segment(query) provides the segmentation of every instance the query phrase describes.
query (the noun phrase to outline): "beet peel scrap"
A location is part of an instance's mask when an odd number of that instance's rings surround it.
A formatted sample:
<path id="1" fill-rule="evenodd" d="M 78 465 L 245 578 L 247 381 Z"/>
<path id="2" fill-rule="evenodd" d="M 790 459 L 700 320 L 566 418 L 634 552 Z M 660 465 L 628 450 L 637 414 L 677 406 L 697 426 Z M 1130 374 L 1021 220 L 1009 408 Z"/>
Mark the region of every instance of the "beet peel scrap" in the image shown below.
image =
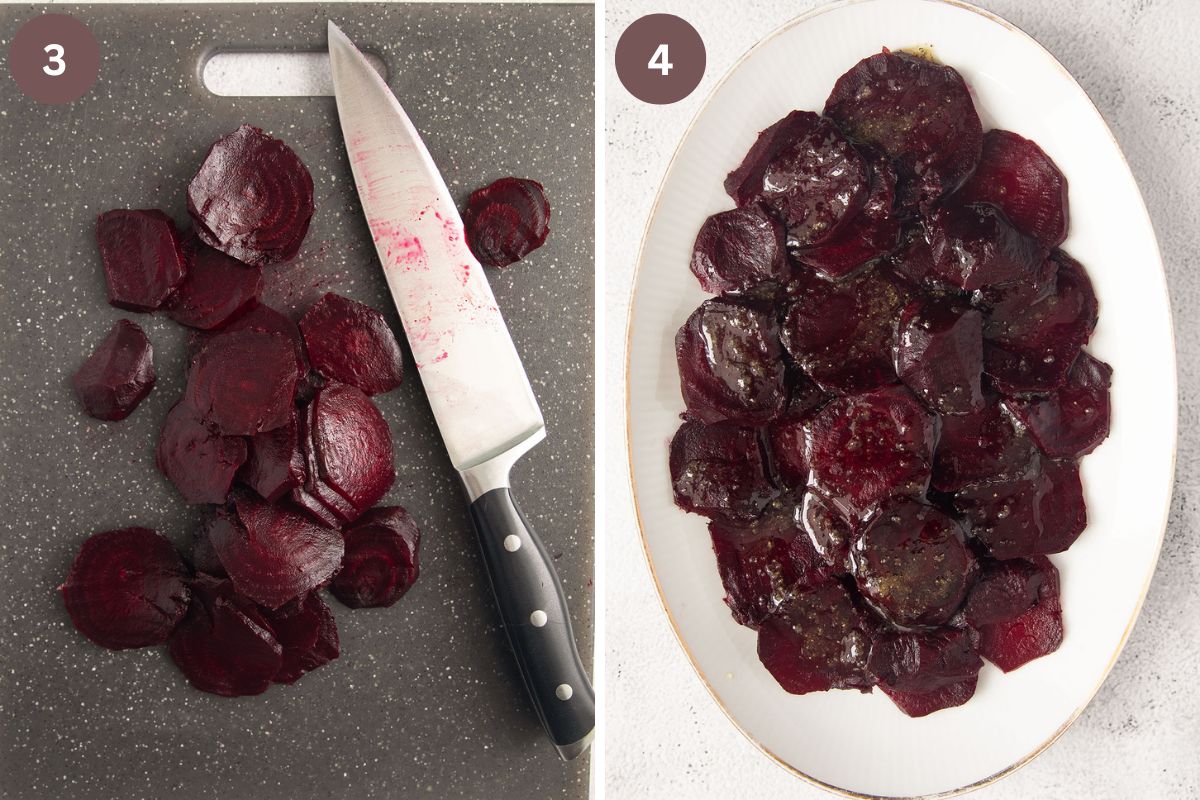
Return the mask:
<path id="1" fill-rule="evenodd" d="M 156 374 L 153 362 L 153 349 L 143 330 L 135 323 L 122 319 L 117 322 L 73 377 L 73 385 L 85 413 L 97 419 L 108 421 L 118 421 L 126 418 L 148 394 L 155 384 Z"/>

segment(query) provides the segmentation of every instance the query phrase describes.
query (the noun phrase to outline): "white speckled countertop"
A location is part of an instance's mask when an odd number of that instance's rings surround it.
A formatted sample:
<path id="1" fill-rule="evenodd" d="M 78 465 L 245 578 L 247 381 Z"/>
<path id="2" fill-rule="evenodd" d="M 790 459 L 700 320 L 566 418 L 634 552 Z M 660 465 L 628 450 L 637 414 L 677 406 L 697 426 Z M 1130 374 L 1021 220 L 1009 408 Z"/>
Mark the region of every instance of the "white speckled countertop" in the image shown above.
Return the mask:
<path id="1" fill-rule="evenodd" d="M 1097 697 L 1073 727 L 1048 751 L 1019 772 L 971 796 L 983 800 L 1151 798 L 1200 798 L 1200 539 L 1200 330 L 1200 314 L 1193 306 L 1200 297 L 1200 158 L 1200 70 L 1195 65 L 1193 34 L 1200 26 L 1200 4 L 1191 0 L 1085 0 L 1063 4 L 1026 0 L 986 0 L 982 5 L 1016 23 L 1050 49 L 1082 83 L 1107 119 L 1131 164 L 1155 223 L 1172 293 L 1180 372 L 1180 443 L 1173 509 L 1159 567 L 1140 619 L 1120 659 Z M 710 0 L 609 0 L 607 11 L 607 332 L 606 463 L 608 492 L 606 569 L 607 691 L 606 782 L 608 800 L 639 798 L 819 798 L 831 796 L 779 769 L 736 731 L 703 688 L 672 634 L 648 575 L 630 502 L 624 444 L 623 335 L 637 247 L 654 196 L 676 144 L 707 93 L 732 63 L 764 35 L 818 3 L 807 0 L 752 0 L 740 3 L 735 20 L 730 19 L 729 3 Z M 618 35 L 633 19 L 654 12 L 675 13 L 691 21 L 706 41 L 709 69 L 694 95 L 670 107 L 644 105 L 624 92 L 610 64 Z"/>

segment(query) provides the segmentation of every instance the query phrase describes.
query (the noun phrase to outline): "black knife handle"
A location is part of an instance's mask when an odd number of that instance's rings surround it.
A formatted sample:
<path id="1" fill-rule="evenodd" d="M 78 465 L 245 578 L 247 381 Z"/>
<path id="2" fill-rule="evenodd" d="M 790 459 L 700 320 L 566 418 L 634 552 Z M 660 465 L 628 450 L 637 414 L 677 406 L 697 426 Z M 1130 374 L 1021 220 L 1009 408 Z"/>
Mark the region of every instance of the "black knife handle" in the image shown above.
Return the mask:
<path id="1" fill-rule="evenodd" d="M 593 688 L 579 656 L 563 590 L 549 554 L 517 506 L 508 487 L 488 491 L 472 502 L 470 510 L 505 631 L 516 656 L 519 670 L 544 727 L 564 761 L 575 757 L 587 749 L 595 723 L 595 698 Z"/>

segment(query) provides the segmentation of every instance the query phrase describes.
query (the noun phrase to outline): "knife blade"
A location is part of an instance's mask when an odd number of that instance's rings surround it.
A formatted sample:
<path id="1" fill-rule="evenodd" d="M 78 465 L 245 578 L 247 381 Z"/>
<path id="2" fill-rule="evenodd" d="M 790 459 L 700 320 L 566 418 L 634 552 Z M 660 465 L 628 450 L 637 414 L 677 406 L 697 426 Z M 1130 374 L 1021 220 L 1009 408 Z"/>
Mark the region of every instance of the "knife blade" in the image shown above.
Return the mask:
<path id="1" fill-rule="evenodd" d="M 561 757 L 571 759 L 588 749 L 594 730 L 594 692 L 579 656 L 564 593 L 549 554 L 518 508 L 511 492 L 509 473 L 516 460 L 545 437 L 544 419 L 484 272 L 468 247 L 461 218 L 442 177 L 414 125 L 391 90 L 347 36 L 332 22 L 328 25 L 328 47 L 339 120 L 364 214 L 443 441 L 466 490 L 472 519 L 504 627 L 535 710 Z"/>

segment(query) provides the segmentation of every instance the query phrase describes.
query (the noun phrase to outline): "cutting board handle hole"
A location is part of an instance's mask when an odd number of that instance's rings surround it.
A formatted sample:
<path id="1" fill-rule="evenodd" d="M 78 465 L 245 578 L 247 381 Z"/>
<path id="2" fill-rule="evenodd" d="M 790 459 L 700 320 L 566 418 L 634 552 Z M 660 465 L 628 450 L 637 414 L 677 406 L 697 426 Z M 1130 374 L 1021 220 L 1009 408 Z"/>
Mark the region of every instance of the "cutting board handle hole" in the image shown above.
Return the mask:
<path id="1" fill-rule="evenodd" d="M 299 97 L 330 96 L 334 94 L 328 56 L 327 52 L 241 51 L 225 51 L 213 53 L 202 66 L 201 77 L 206 89 L 216 95 L 230 97 Z M 371 53 L 365 53 L 372 65 L 386 80 L 387 72 L 382 59 Z"/>

